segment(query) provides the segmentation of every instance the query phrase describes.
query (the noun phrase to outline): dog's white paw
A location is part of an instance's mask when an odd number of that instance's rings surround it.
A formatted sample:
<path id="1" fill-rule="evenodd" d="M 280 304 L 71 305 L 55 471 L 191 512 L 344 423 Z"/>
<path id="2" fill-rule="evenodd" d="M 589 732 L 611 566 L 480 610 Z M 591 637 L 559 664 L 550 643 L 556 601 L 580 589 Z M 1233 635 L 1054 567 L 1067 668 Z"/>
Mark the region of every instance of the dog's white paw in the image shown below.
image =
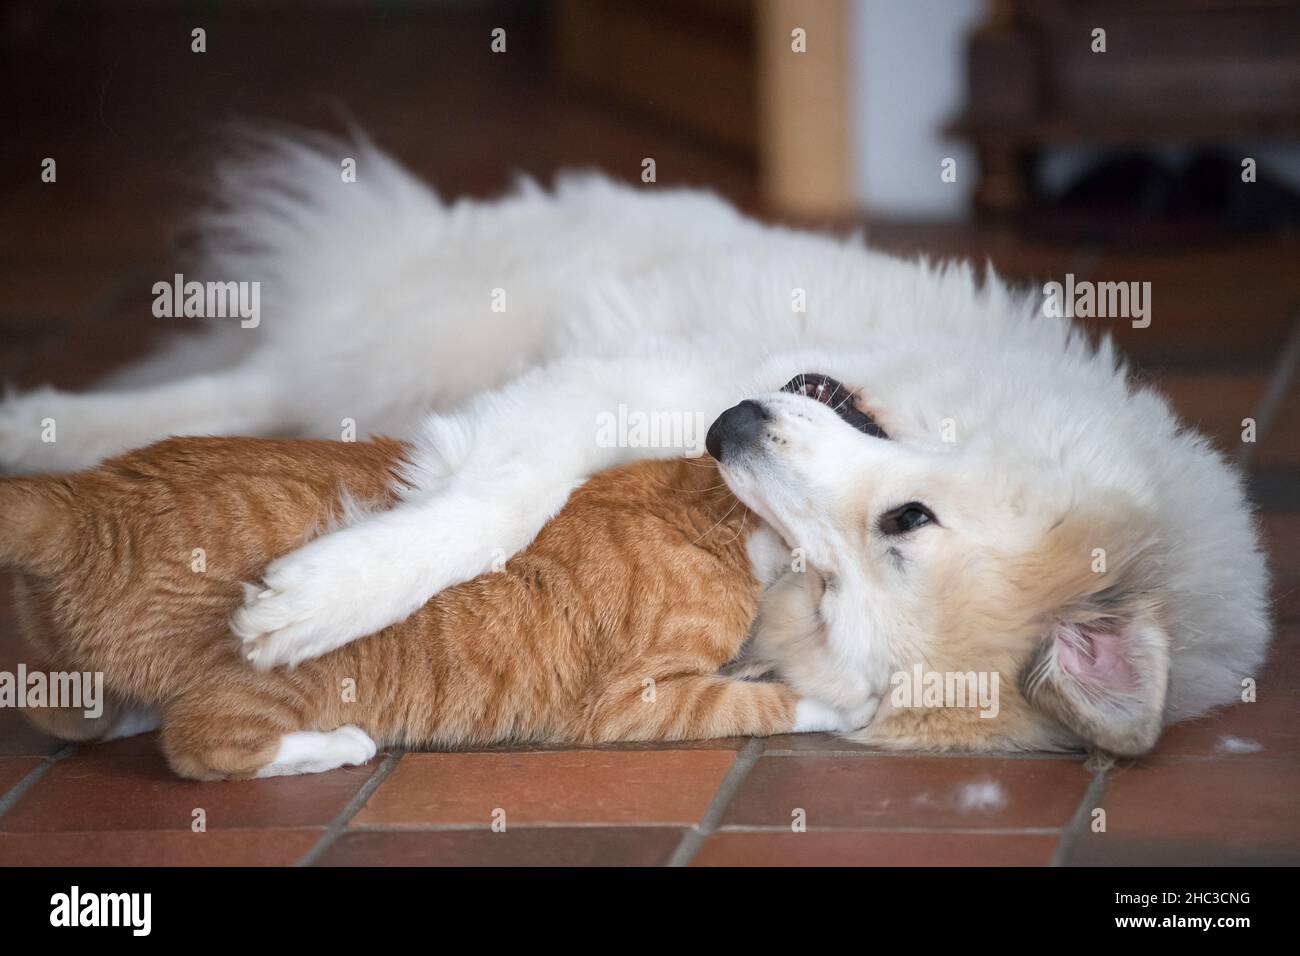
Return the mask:
<path id="1" fill-rule="evenodd" d="M 245 586 L 245 601 L 232 618 L 231 629 L 243 643 L 243 655 L 254 667 L 264 670 L 283 664 L 293 664 L 322 655 L 369 632 L 363 614 L 359 613 L 360 593 L 352 582 L 318 568 L 316 576 L 304 576 L 301 565 L 313 566 L 311 561 L 295 561 L 296 555 L 290 555 L 284 564 L 278 562 L 269 568 L 261 585 Z"/>
<path id="2" fill-rule="evenodd" d="M 424 595 L 405 592 L 399 569 L 428 555 L 402 555 L 399 549 L 385 548 L 385 538 L 364 527 L 354 527 L 329 534 L 270 564 L 260 584 L 245 587 L 245 601 L 231 619 L 231 628 L 242 643 L 244 656 L 254 667 L 265 670 L 283 664 L 295 664 L 321 655 L 403 619 L 424 602 Z"/>
<path id="3" fill-rule="evenodd" d="M 489 487 L 477 496 L 442 494 L 416 504 L 407 502 L 315 540 L 270 564 L 260 585 L 246 588 L 244 605 L 233 616 L 230 627 L 243 643 L 245 657 L 259 670 L 310 659 L 405 619 L 440 591 L 490 570 L 501 555 L 509 556 L 522 548 L 563 502 L 567 488 L 556 502 L 534 506 L 535 519 L 520 518 L 521 504 L 507 490 L 496 496 Z M 496 502 L 515 500 L 515 511 L 502 513 Z"/>
<path id="4" fill-rule="evenodd" d="M 353 725 L 345 725 L 329 732 L 303 731 L 286 734 L 281 739 L 279 750 L 271 762 L 258 771 L 257 777 L 266 777 L 323 772 L 341 767 L 365 764 L 377 754 L 377 745 L 364 731 Z"/>

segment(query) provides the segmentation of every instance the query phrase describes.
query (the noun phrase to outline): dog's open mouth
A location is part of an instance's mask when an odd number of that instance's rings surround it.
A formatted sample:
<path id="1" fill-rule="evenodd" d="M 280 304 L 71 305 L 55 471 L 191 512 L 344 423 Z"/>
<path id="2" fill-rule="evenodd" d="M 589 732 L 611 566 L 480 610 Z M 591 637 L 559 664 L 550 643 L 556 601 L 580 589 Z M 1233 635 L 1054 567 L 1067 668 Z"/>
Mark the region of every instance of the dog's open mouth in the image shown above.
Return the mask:
<path id="1" fill-rule="evenodd" d="M 889 437 L 870 415 L 859 407 L 859 395 L 834 378 L 818 373 L 802 373 L 782 387 L 781 391 L 805 396 L 828 406 L 846 423 L 865 434 L 884 439 Z"/>

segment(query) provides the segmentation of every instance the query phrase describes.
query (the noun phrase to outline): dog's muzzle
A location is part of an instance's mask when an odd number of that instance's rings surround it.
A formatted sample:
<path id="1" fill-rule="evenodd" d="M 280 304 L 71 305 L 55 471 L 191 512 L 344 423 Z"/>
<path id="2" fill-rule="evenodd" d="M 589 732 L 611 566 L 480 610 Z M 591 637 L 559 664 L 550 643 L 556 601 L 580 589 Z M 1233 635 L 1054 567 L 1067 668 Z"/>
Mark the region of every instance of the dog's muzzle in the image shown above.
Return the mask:
<path id="1" fill-rule="evenodd" d="M 888 435 L 868 412 L 859 407 L 857 393 L 831 377 L 818 373 L 804 373 L 793 379 L 782 388 L 782 392 L 798 395 L 827 406 L 844 422 L 858 431 L 875 438 L 888 439 Z M 705 445 L 708 452 L 716 461 L 723 462 L 726 455 L 732 455 L 754 445 L 765 432 L 767 426 L 772 420 L 772 415 L 764 405 L 753 400 L 745 400 L 722 413 L 707 432 Z"/>
<path id="2" fill-rule="evenodd" d="M 705 443 L 707 452 L 716 460 L 722 462 L 724 457 L 755 444 L 772 418 L 764 406 L 754 400 L 746 400 L 721 413 L 708 430 Z"/>
<path id="3" fill-rule="evenodd" d="M 780 391 L 806 397 L 829 407 L 847 424 L 859 431 L 876 438 L 889 439 L 888 435 L 867 411 L 860 407 L 857 393 L 832 377 L 819 373 L 804 373 L 797 376 L 785 385 Z"/>

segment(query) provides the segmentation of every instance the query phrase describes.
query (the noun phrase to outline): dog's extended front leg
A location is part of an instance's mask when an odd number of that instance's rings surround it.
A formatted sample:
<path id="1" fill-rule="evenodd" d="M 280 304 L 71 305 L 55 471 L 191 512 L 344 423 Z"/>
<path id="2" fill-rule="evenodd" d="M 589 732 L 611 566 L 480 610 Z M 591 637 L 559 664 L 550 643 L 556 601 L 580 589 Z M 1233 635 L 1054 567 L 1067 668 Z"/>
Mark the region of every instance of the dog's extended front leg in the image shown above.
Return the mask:
<path id="1" fill-rule="evenodd" d="M 695 454 L 702 450 L 705 429 L 723 409 L 743 396 L 755 367 L 660 346 L 651 354 L 630 358 L 569 358 L 535 370 L 497 391 L 481 395 L 455 414 L 431 416 L 416 441 L 409 476 L 412 484 L 395 507 L 323 536 L 271 564 L 231 623 L 251 662 L 262 668 L 309 659 L 404 619 L 439 591 L 500 566 L 529 543 L 579 483 L 595 472 L 635 458 Z"/>

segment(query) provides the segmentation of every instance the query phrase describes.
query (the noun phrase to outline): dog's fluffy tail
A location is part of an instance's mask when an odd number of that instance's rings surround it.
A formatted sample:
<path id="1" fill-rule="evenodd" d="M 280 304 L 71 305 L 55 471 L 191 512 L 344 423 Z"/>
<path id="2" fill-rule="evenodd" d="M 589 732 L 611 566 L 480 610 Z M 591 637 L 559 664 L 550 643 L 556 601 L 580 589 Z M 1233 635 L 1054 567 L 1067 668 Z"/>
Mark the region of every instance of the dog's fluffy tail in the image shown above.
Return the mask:
<path id="1" fill-rule="evenodd" d="M 356 287 L 356 276 L 386 276 L 392 249 L 416 242 L 430 229 L 439 227 L 445 218 L 445 208 L 432 190 L 358 132 L 346 139 L 294 130 L 282 130 L 261 126 L 232 127 L 228 158 L 217 167 L 212 185 L 213 200 L 194 220 L 197 266 L 209 279 L 254 278 L 261 280 L 261 306 L 267 315 L 296 311 L 307 314 L 337 306 Z"/>
<path id="2" fill-rule="evenodd" d="M 37 573 L 54 569 L 77 539 L 77 523 L 71 487 L 65 479 L 45 477 L 24 478 L 0 478 L 0 567 Z"/>

